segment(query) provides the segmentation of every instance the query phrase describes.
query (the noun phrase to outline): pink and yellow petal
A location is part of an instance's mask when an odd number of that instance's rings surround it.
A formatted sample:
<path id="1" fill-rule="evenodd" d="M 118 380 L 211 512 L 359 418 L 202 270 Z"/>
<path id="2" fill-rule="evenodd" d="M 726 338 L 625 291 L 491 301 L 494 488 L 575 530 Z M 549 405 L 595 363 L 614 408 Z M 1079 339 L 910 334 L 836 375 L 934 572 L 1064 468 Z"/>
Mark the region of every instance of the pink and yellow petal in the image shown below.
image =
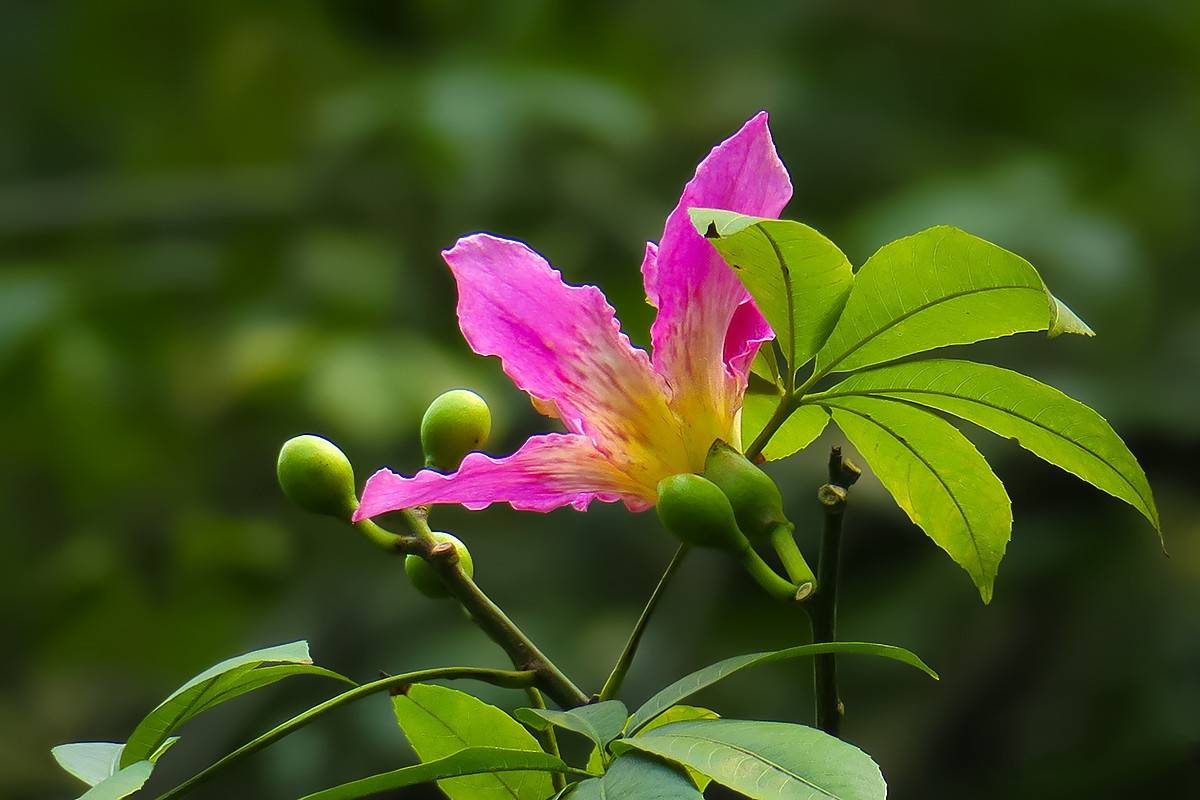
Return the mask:
<path id="1" fill-rule="evenodd" d="M 624 501 L 631 510 L 644 510 L 654 503 L 653 490 L 636 484 L 626 475 L 615 469 L 613 463 L 584 436 L 573 434 L 548 434 L 532 437 L 513 455 L 497 459 L 481 453 L 468 454 L 456 473 L 444 474 L 426 469 L 409 478 L 384 469 L 375 473 L 367 482 L 354 521 L 369 518 L 391 511 L 427 504 L 459 504 L 473 510 L 482 509 L 494 503 L 504 502 L 519 510 L 546 512 L 567 505 L 583 511 L 593 499 L 605 502 Z"/>
<path id="2" fill-rule="evenodd" d="M 555 412 L 569 432 L 589 435 L 598 448 L 620 462 L 632 444 L 661 454 L 669 461 L 682 450 L 678 425 L 666 401 L 665 386 L 653 370 L 648 354 L 630 345 L 604 295 L 594 286 L 568 286 L 544 258 L 520 242 L 479 234 L 462 239 L 443 255 L 458 283 L 458 317 L 465 339 L 478 354 L 499 356 L 506 374 L 533 398 L 539 410 Z"/>
<path id="3" fill-rule="evenodd" d="M 766 327 L 739 280 L 711 247 L 693 228 L 687 210 L 693 207 L 720 208 L 757 216 L 776 217 L 791 197 L 790 179 L 776 152 L 764 112 L 753 117 L 738 132 L 715 148 L 701 163 L 666 224 L 654 258 L 647 258 L 643 266 L 647 297 L 659 310 L 651 332 L 654 368 L 667 380 L 672 392 L 672 407 L 678 417 L 689 421 L 691 445 L 707 447 L 702 440 L 729 437 L 745 386 L 746 372 Z"/>

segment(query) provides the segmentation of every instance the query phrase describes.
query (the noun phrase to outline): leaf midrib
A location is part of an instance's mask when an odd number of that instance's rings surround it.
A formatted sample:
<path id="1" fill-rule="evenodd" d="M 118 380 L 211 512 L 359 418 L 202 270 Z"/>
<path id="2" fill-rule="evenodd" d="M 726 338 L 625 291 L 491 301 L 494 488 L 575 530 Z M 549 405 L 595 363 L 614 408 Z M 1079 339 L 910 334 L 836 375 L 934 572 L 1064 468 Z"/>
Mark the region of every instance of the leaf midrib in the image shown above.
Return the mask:
<path id="1" fill-rule="evenodd" d="M 906 439 L 891 428 L 866 414 L 844 406 L 821 403 L 853 414 L 873 424 L 886 432 L 917 458 L 936 479 L 953 503 L 965 525 L 975 552 L 981 575 L 986 571 L 974 528 L 963 507 L 946 482 L 938 472 L 927 459 L 908 443 Z M 902 401 L 890 401 L 886 398 L 875 398 L 887 402 L 904 402 Z"/>
<path id="2" fill-rule="evenodd" d="M 780 246 L 764 225 L 760 223 L 755 226 L 761 231 L 773 250 L 785 287 L 788 324 L 788 356 L 787 361 L 789 373 L 788 386 L 792 385 L 797 367 L 795 362 L 796 358 L 795 301 L 792 276 L 785 262 Z"/>
<path id="3" fill-rule="evenodd" d="M 940 390 L 905 388 L 907 389 L 894 389 L 834 392 L 821 393 L 820 398 L 866 396 L 878 399 L 890 399 L 889 394 L 926 394 L 960 400 L 989 408 L 1009 415 L 1047 432 L 1061 440 L 1091 455 L 1114 472 L 1141 500 L 1147 510 L 1151 507 L 1142 491 L 1118 469 L 1092 448 L 1071 439 L 1033 419 L 996 404 Z M 820 404 L 819 400 L 814 398 L 814 404 Z"/>
<path id="4" fill-rule="evenodd" d="M 826 375 L 834 371 L 835 367 L 874 339 L 911 317 L 936 305 L 963 297 L 992 291 L 1015 290 L 1025 290 L 1044 293 L 1045 289 L 1024 285 L 996 285 L 998 286 L 981 287 L 955 292 L 924 303 L 896 317 L 854 344 L 829 364 L 821 368 L 818 377 Z M 818 352 L 818 361 L 820 356 Z"/>

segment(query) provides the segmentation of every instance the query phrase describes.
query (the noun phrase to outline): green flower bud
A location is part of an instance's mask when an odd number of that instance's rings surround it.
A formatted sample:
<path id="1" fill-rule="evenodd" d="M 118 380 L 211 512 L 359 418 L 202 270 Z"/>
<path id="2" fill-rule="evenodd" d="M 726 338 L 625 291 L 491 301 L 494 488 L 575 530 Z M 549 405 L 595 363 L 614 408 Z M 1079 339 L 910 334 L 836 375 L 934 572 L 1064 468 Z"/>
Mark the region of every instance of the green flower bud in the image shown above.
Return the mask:
<path id="1" fill-rule="evenodd" d="M 767 536 L 781 526 L 792 527 L 784 513 L 782 496 L 778 487 L 770 477 L 734 448 L 719 440 L 710 447 L 706 462 L 704 475 L 721 489 L 728 498 L 739 526 L 752 539 Z"/>
<path id="2" fill-rule="evenodd" d="M 421 594 L 434 599 L 449 597 L 450 594 L 437 570 L 421 556 L 410 554 L 405 557 L 404 568 L 411 583 Z M 434 531 L 432 536 L 437 546 L 447 542 L 453 546 L 457 554 L 460 565 L 467 575 L 473 577 L 474 573 L 473 559 L 465 545 L 456 537 L 449 533 Z"/>
<path id="3" fill-rule="evenodd" d="M 358 505 L 352 466 L 343 452 L 331 441 L 315 435 L 301 435 L 288 440 L 281 448 L 277 463 L 278 482 L 290 501 L 304 510 L 348 521 Z"/>
<path id="4" fill-rule="evenodd" d="M 716 548 L 739 555 L 749 548 L 749 543 L 739 529 L 728 498 L 714 483 L 699 475 L 683 473 L 666 478 L 658 483 L 657 513 L 664 526 L 683 542 L 695 546 Z"/>
<path id="5" fill-rule="evenodd" d="M 435 398 L 426 411 L 421 422 L 420 435 L 422 445 L 426 458 L 426 465 L 444 471 L 452 471 L 457 468 L 466 454 L 482 448 L 486 443 L 491 430 L 491 417 L 489 408 L 483 398 L 474 392 L 464 389 L 457 389 L 446 392 Z"/>

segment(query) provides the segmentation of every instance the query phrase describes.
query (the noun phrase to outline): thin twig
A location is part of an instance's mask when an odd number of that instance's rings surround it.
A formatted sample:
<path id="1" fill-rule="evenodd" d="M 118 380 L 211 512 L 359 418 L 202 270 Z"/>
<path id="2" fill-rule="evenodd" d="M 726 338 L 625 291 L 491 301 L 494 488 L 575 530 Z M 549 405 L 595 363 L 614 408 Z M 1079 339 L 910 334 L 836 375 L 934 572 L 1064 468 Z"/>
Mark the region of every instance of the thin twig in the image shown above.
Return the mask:
<path id="1" fill-rule="evenodd" d="M 605 683 L 598 697 L 602 701 L 612 699 L 618 691 L 630 667 L 648 623 L 667 585 L 689 551 L 688 545 L 680 545 L 665 570 L 647 602 L 617 662 Z"/>

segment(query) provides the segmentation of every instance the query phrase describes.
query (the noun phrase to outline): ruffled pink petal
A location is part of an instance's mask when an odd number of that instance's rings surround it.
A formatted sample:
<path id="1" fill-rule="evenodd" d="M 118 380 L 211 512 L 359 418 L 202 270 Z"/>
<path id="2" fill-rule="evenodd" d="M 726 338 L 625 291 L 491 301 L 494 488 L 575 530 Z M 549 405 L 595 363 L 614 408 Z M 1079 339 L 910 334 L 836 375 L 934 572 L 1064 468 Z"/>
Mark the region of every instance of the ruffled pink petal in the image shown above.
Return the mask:
<path id="1" fill-rule="evenodd" d="M 680 426 L 668 406 L 665 385 L 652 368 L 649 355 L 629 343 L 604 295 L 594 286 L 568 286 L 545 259 L 520 242 L 479 234 L 463 238 L 443 254 L 458 283 L 458 317 L 465 339 L 478 354 L 499 356 L 506 374 L 535 400 L 535 408 L 555 412 L 570 432 L 588 435 L 597 448 L 628 473 L 646 471 L 645 481 L 653 487 L 661 476 L 685 470 Z"/>
<path id="2" fill-rule="evenodd" d="M 749 294 L 712 247 L 693 228 L 687 210 L 693 207 L 719 208 L 757 216 L 776 217 L 791 197 L 790 179 L 774 148 L 765 112 L 760 112 L 703 160 L 668 220 L 655 257 L 643 265 L 646 296 L 659 310 L 651 331 L 654 367 L 671 385 L 674 411 L 685 419 L 706 421 L 706 430 L 692 432 L 696 438 L 727 436 L 745 388 L 746 372 L 766 325 L 753 305 L 743 305 Z"/>
<path id="3" fill-rule="evenodd" d="M 774 333 L 752 299 L 747 297 L 736 309 L 730 322 L 723 347 L 723 361 L 738 375 L 746 375 L 761 344 L 774 340 Z"/>
<path id="4" fill-rule="evenodd" d="M 624 501 L 631 510 L 644 510 L 654 503 L 653 495 L 647 496 L 624 475 L 614 470 L 612 462 L 584 436 L 572 434 L 548 434 L 532 437 L 513 455 L 498 459 L 477 452 L 467 455 L 457 472 L 449 475 L 426 469 L 411 477 L 404 477 L 385 469 L 376 472 L 367 482 L 360 505 L 354 516 L 357 521 L 391 511 L 427 504 L 460 504 L 472 510 L 482 509 L 493 503 L 506 502 L 518 510 L 545 512 L 568 505 L 583 511 L 593 499 L 607 502 Z"/>

